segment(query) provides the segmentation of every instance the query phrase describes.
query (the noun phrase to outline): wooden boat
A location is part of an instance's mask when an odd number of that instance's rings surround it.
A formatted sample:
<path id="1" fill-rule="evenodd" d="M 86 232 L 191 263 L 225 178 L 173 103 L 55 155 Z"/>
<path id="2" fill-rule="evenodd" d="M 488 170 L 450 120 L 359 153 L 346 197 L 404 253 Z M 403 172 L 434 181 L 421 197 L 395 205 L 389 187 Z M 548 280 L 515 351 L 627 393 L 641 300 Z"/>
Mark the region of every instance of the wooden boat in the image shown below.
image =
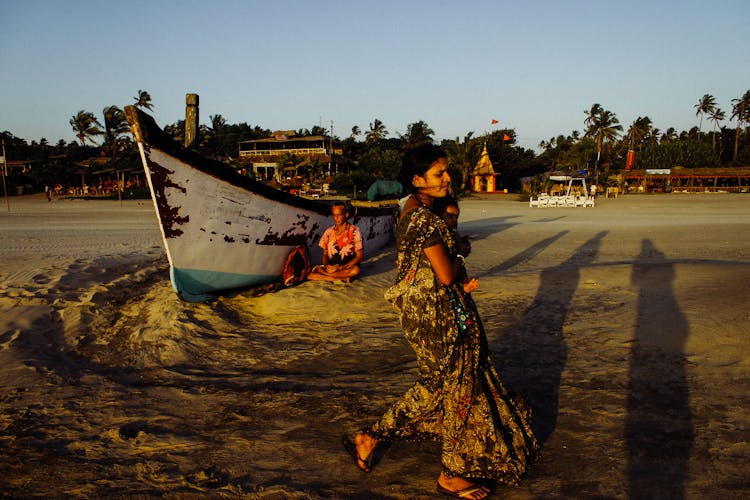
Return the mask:
<path id="1" fill-rule="evenodd" d="M 298 197 L 246 177 L 227 165 L 181 147 L 159 127 L 151 116 L 132 106 L 126 106 L 125 113 L 139 150 L 159 223 L 170 268 L 170 277 L 174 290 L 186 301 L 205 301 L 227 292 L 281 282 L 285 263 L 291 252 L 300 246 L 308 247 L 313 263 L 320 262 L 320 250 L 317 243 L 323 231 L 333 223 L 330 213 L 330 202 Z M 362 231 L 365 257 L 372 255 L 382 248 L 392 239 L 397 207 L 362 207 L 354 205 L 352 221 Z"/>

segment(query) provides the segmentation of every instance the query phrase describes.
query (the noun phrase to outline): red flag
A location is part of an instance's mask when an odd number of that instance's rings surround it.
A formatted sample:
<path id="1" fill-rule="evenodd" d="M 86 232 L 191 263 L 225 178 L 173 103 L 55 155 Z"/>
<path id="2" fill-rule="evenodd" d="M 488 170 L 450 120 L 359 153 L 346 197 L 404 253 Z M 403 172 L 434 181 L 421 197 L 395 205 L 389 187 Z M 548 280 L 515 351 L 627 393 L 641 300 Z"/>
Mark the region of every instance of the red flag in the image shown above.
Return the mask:
<path id="1" fill-rule="evenodd" d="M 495 119 L 492 119 L 491 122 L 492 125 L 500 123 L 499 122 L 499 121 Z"/>
<path id="2" fill-rule="evenodd" d="M 507 141 L 511 140 L 511 137 L 509 135 L 505 134 L 503 136 L 503 141 Z"/>

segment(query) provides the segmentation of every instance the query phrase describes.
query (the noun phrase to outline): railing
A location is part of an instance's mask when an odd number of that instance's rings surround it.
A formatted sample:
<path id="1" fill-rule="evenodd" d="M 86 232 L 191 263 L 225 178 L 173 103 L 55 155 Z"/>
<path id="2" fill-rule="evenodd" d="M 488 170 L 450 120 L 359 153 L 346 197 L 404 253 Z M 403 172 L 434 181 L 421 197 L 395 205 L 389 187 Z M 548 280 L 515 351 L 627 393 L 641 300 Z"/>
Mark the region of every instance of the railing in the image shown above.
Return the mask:
<path id="1" fill-rule="evenodd" d="M 709 187 L 691 186 L 681 187 L 683 186 L 672 186 L 671 191 L 675 193 L 720 193 L 724 192 L 731 193 L 746 193 L 750 190 L 750 186 L 713 186 Z"/>
<path id="2" fill-rule="evenodd" d="M 640 186 L 629 186 L 627 190 L 628 193 L 712 193 L 746 193 L 750 192 L 750 186 L 746 186 L 673 186 L 666 188 L 663 186 L 650 186 L 646 187 Z"/>
<path id="3" fill-rule="evenodd" d="M 293 149 L 260 150 L 239 150 L 239 156 L 279 156 L 285 154 L 307 155 L 312 154 L 320 154 L 325 155 L 328 151 L 324 148 L 297 148 Z"/>

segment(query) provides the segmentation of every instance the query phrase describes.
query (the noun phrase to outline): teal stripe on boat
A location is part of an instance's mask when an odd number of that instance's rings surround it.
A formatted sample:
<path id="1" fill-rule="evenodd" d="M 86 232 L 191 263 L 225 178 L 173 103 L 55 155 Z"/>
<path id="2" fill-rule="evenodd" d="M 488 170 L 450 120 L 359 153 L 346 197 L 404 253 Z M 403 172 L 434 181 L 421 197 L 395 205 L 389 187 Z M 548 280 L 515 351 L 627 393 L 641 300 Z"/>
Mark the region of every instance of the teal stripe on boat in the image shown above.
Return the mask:
<path id="1" fill-rule="evenodd" d="M 201 302 L 213 299 L 227 291 L 247 288 L 280 280 L 280 276 L 237 274 L 202 270 L 170 268 L 170 278 L 174 289 L 182 299 L 191 302 Z"/>

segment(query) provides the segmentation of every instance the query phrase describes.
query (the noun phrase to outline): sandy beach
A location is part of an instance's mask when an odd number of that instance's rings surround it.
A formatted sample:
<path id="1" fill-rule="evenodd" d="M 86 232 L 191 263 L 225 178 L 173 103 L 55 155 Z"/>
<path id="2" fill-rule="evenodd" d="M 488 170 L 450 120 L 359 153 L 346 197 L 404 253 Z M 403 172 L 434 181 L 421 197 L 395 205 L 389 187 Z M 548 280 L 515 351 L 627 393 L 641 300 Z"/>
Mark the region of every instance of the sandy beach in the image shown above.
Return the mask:
<path id="1" fill-rule="evenodd" d="M 382 297 L 395 275 L 393 245 L 363 263 L 361 279 L 349 284 L 311 282 L 258 297 L 247 291 L 202 304 L 181 302 L 173 291 L 151 201 L 52 200 L 37 195 L 14 197 L 0 209 L 0 495 L 7 497 L 116 497 L 314 499 L 435 499 L 435 479 L 440 471 L 437 443 L 394 443 L 368 476 L 358 471 L 341 446 L 341 435 L 372 423 L 415 379 L 415 362 L 390 305 Z M 491 498 L 525 499 L 646 498 L 737 499 L 750 495 L 750 196 L 742 194 L 600 196 L 595 208 L 531 208 L 511 194 L 463 199 L 460 230 L 474 241 L 466 266 L 481 281 L 475 296 L 504 385 L 527 396 L 534 410 L 534 428 L 543 444 L 542 455 L 517 488 L 499 487 Z"/>

